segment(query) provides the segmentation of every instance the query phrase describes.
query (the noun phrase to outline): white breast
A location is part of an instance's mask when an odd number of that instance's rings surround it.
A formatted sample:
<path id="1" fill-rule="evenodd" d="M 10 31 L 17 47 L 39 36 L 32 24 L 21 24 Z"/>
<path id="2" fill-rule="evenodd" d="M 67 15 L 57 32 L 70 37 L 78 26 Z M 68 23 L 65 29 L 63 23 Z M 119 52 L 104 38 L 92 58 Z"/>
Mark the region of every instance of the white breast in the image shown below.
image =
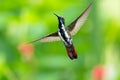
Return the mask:
<path id="1" fill-rule="evenodd" d="M 65 45 L 69 46 L 68 45 L 72 44 L 72 40 L 71 37 L 66 30 L 64 26 L 65 25 L 62 25 L 61 29 L 58 29 L 58 33 L 61 39 L 65 44 Z M 64 34 L 65 37 L 64 37 L 60 34 Z M 63 33 L 61 33 L 61 30 L 62 30 Z M 64 38 L 65 38 L 65 39 L 64 40 Z"/>

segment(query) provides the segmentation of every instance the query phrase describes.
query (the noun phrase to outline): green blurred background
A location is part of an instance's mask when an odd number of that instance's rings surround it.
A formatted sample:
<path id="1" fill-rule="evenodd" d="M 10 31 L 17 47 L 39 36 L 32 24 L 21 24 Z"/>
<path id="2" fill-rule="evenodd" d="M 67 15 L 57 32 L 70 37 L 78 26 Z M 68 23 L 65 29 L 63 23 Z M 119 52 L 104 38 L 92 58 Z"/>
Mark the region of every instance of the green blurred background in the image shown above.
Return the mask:
<path id="1" fill-rule="evenodd" d="M 76 49 L 78 55 L 78 59 L 74 60 L 70 60 L 68 56 L 65 48 L 62 42 L 43 43 L 37 42 L 33 44 L 25 44 L 28 42 L 32 41 L 57 30 L 58 28 L 58 22 L 56 17 L 53 13 L 63 16 L 65 18 L 66 26 L 68 25 L 86 9 L 91 2 L 90 0 L 0 0 L 0 80 L 120 80 L 120 32 L 119 34 L 120 28 L 120 0 L 97 0 L 93 2 L 93 6 L 91 11 L 85 23 L 82 27 L 80 31 L 73 37 L 74 45 Z"/>

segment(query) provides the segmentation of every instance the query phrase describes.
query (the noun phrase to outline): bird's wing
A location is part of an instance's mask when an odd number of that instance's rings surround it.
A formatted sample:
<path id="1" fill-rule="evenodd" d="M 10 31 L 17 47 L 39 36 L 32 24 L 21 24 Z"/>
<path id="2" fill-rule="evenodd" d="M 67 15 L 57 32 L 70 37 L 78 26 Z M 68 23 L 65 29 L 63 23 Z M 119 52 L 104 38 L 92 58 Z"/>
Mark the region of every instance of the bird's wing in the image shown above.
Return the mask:
<path id="1" fill-rule="evenodd" d="M 52 33 L 39 39 L 35 40 L 29 43 L 39 42 L 37 41 L 42 42 L 48 42 L 59 41 L 60 39 L 59 34 L 58 36 L 58 32 L 54 32 L 56 33 Z"/>
<path id="2" fill-rule="evenodd" d="M 65 28 L 68 30 L 69 30 L 71 35 L 75 35 L 79 30 L 84 23 L 91 9 L 92 5 L 92 2 L 83 13 L 76 19 L 67 27 Z"/>

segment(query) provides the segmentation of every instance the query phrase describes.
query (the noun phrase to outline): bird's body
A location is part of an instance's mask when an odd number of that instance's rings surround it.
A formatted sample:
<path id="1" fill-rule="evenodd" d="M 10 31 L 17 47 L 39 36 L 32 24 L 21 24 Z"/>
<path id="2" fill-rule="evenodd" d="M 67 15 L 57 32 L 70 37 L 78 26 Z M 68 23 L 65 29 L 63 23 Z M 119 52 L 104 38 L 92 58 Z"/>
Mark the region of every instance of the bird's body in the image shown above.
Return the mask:
<path id="1" fill-rule="evenodd" d="M 59 36 L 66 46 L 70 46 L 72 44 L 72 40 L 71 36 L 68 31 L 64 28 L 65 29 L 62 28 L 58 30 L 58 34 Z"/>
<path id="2" fill-rule="evenodd" d="M 60 21 L 59 22 L 59 23 L 58 27 L 59 25 L 58 31 L 58 35 L 59 35 L 61 39 L 64 43 L 66 46 L 70 46 L 72 43 L 71 35 L 70 35 L 69 31 L 66 30 L 65 25 L 66 24 L 62 23 L 60 23 Z M 60 17 L 59 16 L 59 20 L 60 20 L 61 20 L 61 22 L 64 22 L 64 18 Z"/>
<path id="3" fill-rule="evenodd" d="M 34 41 L 32 41 L 32 43 L 37 41 L 44 42 L 49 42 L 62 40 L 62 41 L 64 44 L 66 48 L 68 55 L 70 58 L 71 59 L 76 59 L 77 57 L 77 56 L 73 43 L 71 36 L 76 34 L 79 30 L 85 21 L 91 9 L 92 4 L 90 4 L 84 12 L 76 19 L 69 25 L 66 27 L 65 28 L 65 23 L 64 18 L 59 16 L 55 14 L 56 15 L 58 19 L 58 24 L 59 22 L 58 27 L 58 31 L 50 34 L 46 36 L 41 38 Z"/>
<path id="4" fill-rule="evenodd" d="M 60 38 L 64 44 L 66 48 L 68 55 L 71 59 L 76 59 L 77 57 L 76 51 L 75 51 L 72 40 L 71 35 L 67 29 L 65 28 L 64 19 L 65 18 L 60 17 L 55 14 L 58 18 L 59 22 L 59 23 L 58 27 L 59 26 L 58 30 L 58 34 Z"/>

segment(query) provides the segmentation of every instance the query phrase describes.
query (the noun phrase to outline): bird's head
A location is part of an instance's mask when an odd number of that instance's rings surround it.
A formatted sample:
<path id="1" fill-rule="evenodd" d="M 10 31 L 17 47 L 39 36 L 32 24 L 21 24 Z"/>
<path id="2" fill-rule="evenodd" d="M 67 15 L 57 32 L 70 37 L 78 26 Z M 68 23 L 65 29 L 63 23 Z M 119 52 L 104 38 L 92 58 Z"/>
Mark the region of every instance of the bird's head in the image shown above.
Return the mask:
<path id="1" fill-rule="evenodd" d="M 54 13 L 54 15 L 56 15 L 58 19 L 59 25 L 60 26 L 65 25 L 65 21 L 63 17 L 61 17 Z"/>

